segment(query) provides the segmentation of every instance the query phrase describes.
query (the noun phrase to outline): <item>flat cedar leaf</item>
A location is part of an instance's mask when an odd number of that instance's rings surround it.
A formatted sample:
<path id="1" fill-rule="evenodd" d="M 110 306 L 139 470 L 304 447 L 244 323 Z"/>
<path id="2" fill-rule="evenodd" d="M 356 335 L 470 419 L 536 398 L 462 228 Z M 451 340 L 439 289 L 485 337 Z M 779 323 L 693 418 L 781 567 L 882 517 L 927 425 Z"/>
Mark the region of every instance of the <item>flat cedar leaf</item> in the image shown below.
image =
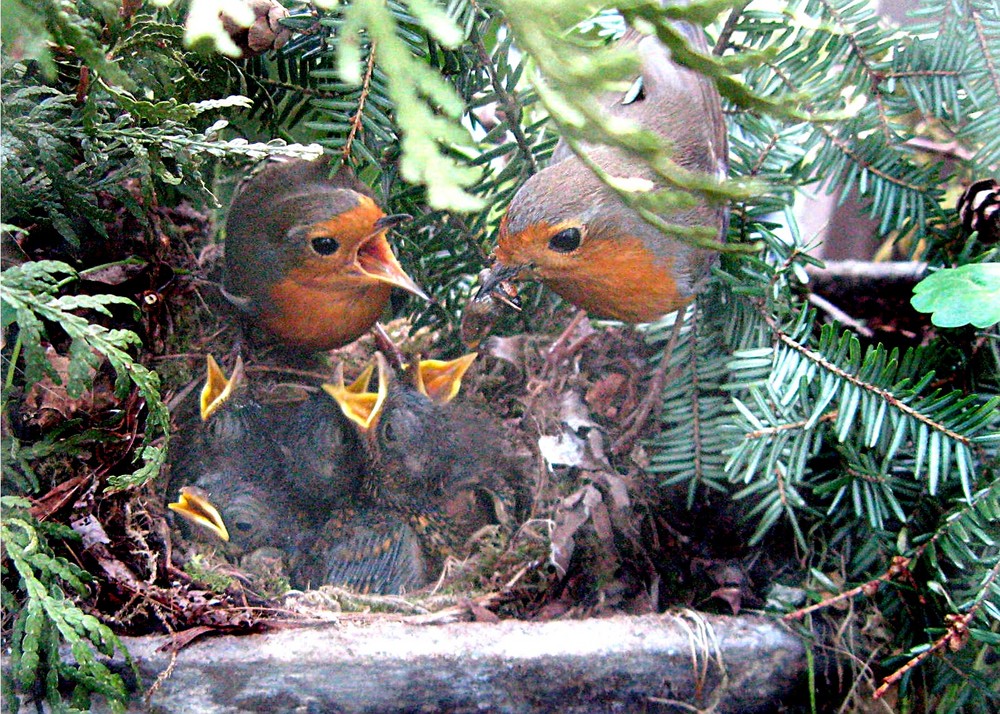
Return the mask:
<path id="1" fill-rule="evenodd" d="M 1000 263 L 981 263 L 940 270 L 930 275 L 915 286 L 911 304 L 917 311 L 933 313 L 931 322 L 938 327 L 958 327 L 970 324 L 978 328 L 985 328 L 1000 322 Z"/>

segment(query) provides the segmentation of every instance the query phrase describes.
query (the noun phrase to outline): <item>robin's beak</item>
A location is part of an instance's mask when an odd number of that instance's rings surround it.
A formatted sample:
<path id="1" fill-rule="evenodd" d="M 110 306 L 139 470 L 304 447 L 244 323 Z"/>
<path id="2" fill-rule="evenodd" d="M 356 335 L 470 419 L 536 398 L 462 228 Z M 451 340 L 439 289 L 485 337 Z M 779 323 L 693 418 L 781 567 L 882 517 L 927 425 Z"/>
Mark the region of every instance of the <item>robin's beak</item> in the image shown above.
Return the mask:
<path id="1" fill-rule="evenodd" d="M 501 303 L 515 310 L 521 310 L 517 297 L 517 293 L 514 281 L 527 266 L 521 265 L 511 266 L 496 262 L 491 269 L 480 272 L 480 288 L 467 304 L 463 312 L 460 334 L 462 342 L 471 349 L 476 349 L 488 334 L 499 317 Z"/>
<path id="2" fill-rule="evenodd" d="M 516 290 L 509 284 L 516 280 L 519 275 L 527 266 L 523 265 L 508 265 L 497 262 L 486 273 L 481 275 L 481 285 L 479 290 L 472 300 L 481 301 L 490 298 L 496 299 L 516 310 L 521 310 L 516 298 Z"/>
<path id="3" fill-rule="evenodd" d="M 382 231 L 390 230 L 412 219 L 412 216 L 408 214 L 391 214 L 376 220 L 375 225 L 376 230 L 381 232 Z"/>
<path id="4" fill-rule="evenodd" d="M 385 237 L 385 232 L 410 218 L 407 214 L 394 214 L 375 220 L 375 232 L 360 245 L 357 255 L 357 263 L 362 273 L 371 278 L 405 290 L 430 302 L 430 298 L 414 280 L 407 275 L 398 262 Z"/>
<path id="5" fill-rule="evenodd" d="M 202 421 L 206 421 L 226 403 L 239 384 L 243 377 L 243 366 L 242 359 L 238 355 L 231 377 L 227 379 L 213 356 L 210 353 L 207 357 L 207 379 L 200 396 L 200 410 Z"/>
<path id="6" fill-rule="evenodd" d="M 476 358 L 478 353 L 473 352 L 456 359 L 447 361 L 437 360 L 421 360 L 416 368 L 415 380 L 418 390 L 438 404 L 443 404 L 452 400 L 457 394 L 460 388 L 462 378 Z"/>
<path id="7" fill-rule="evenodd" d="M 193 523 L 211 531 L 224 541 L 229 542 L 230 536 L 220 513 L 208 499 L 207 494 L 195 487 L 186 486 L 181 488 L 178 502 L 167 504 L 169 508 Z"/>
<path id="8" fill-rule="evenodd" d="M 376 353 L 379 375 L 378 391 L 374 393 L 365 391 L 371 375 L 370 367 L 356 380 L 350 385 L 345 385 L 342 370 L 337 369 L 337 383 L 321 385 L 324 391 L 336 400 L 345 416 L 366 432 L 373 427 L 383 406 L 387 393 L 387 379 L 384 372 L 389 368 L 381 354 Z"/>

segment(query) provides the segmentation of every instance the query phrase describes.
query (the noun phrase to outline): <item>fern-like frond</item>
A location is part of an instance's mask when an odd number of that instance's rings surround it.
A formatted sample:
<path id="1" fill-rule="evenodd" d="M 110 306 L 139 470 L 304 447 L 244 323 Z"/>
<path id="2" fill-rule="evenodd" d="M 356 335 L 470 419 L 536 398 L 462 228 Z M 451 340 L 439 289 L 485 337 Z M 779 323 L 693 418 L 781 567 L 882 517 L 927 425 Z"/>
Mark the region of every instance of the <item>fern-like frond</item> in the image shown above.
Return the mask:
<path id="1" fill-rule="evenodd" d="M 168 412 L 160 396 L 158 375 L 136 361 L 127 351 L 140 343 L 135 332 L 118 329 L 108 329 L 79 315 L 76 311 L 87 310 L 110 316 L 109 305 L 124 304 L 137 309 L 129 299 L 113 295 L 56 295 L 61 288 L 76 279 L 76 272 L 68 265 L 54 261 L 36 261 L 4 270 L 0 296 L 3 306 L 3 328 L 16 324 L 18 328 L 16 353 L 22 351 L 25 379 L 30 385 L 48 375 L 58 384 L 62 380 L 48 361 L 42 339 L 47 333 L 46 322 L 58 325 L 70 337 L 67 394 L 78 398 L 90 379 L 90 374 L 100 366 L 102 356 L 107 359 L 117 374 L 116 387 L 119 397 L 124 397 L 133 384 L 145 400 L 148 411 L 144 445 L 140 455 L 145 463 L 133 475 L 115 480 L 115 485 L 122 486 L 143 483 L 156 474 L 166 458 L 164 448 L 154 445 L 155 440 L 168 438 L 170 428 Z"/>

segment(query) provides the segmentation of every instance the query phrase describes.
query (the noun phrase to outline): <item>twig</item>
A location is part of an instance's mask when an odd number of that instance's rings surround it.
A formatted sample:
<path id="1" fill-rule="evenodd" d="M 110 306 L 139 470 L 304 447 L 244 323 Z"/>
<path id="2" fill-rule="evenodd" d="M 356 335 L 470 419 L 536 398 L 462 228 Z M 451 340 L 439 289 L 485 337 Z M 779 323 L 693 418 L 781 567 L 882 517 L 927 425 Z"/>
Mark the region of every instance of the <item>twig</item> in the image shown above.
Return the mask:
<path id="1" fill-rule="evenodd" d="M 744 1 L 732 7 L 730 12 L 716 42 L 712 53 L 717 56 L 721 56 L 727 48 L 731 37 L 735 30 L 738 21 L 742 15 L 744 10 L 749 3 L 749 0 Z"/>
<path id="2" fill-rule="evenodd" d="M 895 556 L 888 570 L 877 578 L 809 606 L 784 615 L 782 619 L 787 621 L 801 619 L 811 613 L 863 593 L 869 597 L 873 596 L 883 582 L 909 577 L 909 565 L 912 559 L 901 556 Z"/>
<path id="3" fill-rule="evenodd" d="M 974 446 L 969 438 L 950 429 L 910 406 L 885 389 L 876 386 L 842 369 L 828 360 L 821 354 L 803 345 L 781 330 L 774 318 L 762 311 L 765 320 L 777 336 L 779 341 L 825 369 L 855 386 L 871 393 L 884 400 L 890 405 L 907 416 L 934 430 L 939 432 L 969 448 Z"/>
<path id="4" fill-rule="evenodd" d="M 927 263 L 915 261 L 879 262 L 846 260 L 842 261 L 825 261 L 824 267 L 806 265 L 806 271 L 815 286 L 826 286 L 835 282 L 858 284 L 894 282 L 915 283 L 922 279 L 927 273 Z"/>
<path id="5" fill-rule="evenodd" d="M 354 139 L 362 128 L 363 112 L 371 87 L 371 82 L 375 63 L 376 49 L 376 42 L 372 40 L 363 81 L 357 109 L 350 121 L 351 127 L 341 153 L 345 162 L 349 159 Z"/>
<path id="6" fill-rule="evenodd" d="M 808 296 L 808 301 L 815 306 L 825 312 L 838 322 L 852 329 L 859 334 L 869 339 L 874 337 L 874 332 L 864 324 L 852 317 L 829 301 L 816 293 L 810 293 Z"/>
<path id="7" fill-rule="evenodd" d="M 508 129 L 514 137 L 519 148 L 527 159 L 532 175 L 538 171 L 538 165 L 529 143 L 520 125 L 521 111 L 516 99 L 509 93 L 497 76 L 493 61 L 486 48 L 480 35 L 476 33 L 474 44 L 482 64 L 489 76 L 491 84 L 498 97 L 506 115 Z"/>
<path id="8" fill-rule="evenodd" d="M 926 650 L 917 655 L 900 668 L 885 678 L 873 695 L 873 699 L 878 699 L 907 673 L 922 662 L 933 653 L 942 649 L 946 646 L 953 652 L 957 652 L 963 648 L 967 641 L 969 636 L 968 628 L 994 582 L 1000 575 L 1000 561 L 993 567 L 979 588 L 979 594 L 966 613 L 945 615 L 945 623 L 948 630 Z"/>

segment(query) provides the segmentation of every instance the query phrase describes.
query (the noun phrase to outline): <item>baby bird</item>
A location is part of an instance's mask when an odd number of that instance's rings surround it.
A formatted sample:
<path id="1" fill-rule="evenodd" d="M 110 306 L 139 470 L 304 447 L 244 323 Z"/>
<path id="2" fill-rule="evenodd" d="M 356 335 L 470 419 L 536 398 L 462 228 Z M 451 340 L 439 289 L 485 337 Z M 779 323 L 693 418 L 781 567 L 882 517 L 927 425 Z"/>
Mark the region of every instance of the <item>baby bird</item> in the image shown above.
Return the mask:
<path id="1" fill-rule="evenodd" d="M 426 566 L 417 535 L 403 517 L 393 511 L 372 509 L 358 512 L 351 508 L 335 511 L 320 532 L 312 548 L 309 564 L 299 569 L 293 581 L 299 587 L 314 587 L 325 584 L 347 587 L 362 593 L 390 595 L 403 594 L 420 588 L 427 583 Z"/>
<path id="2" fill-rule="evenodd" d="M 215 360 L 210 355 L 207 360 L 207 380 L 201 395 L 201 428 L 188 443 L 179 445 L 178 454 L 172 465 L 172 482 L 181 485 L 179 500 L 167 506 L 186 519 L 232 544 L 234 550 L 245 553 L 263 546 L 271 546 L 285 549 L 294 545 L 302 526 L 292 507 L 282 476 L 282 452 L 271 436 L 272 431 L 261 406 L 241 393 L 240 386 L 244 377 L 242 360 L 238 358 L 231 377 L 227 380 Z"/>
<path id="3" fill-rule="evenodd" d="M 452 401 L 464 373 L 476 355 L 449 362 L 426 361 L 409 367 L 407 383 L 396 377 L 381 354 L 376 354 L 379 380 L 378 393 L 350 394 L 335 386 L 324 387 L 335 397 L 348 418 L 358 425 L 368 458 L 367 487 L 377 508 L 403 514 L 420 540 L 424 555 L 432 565 L 438 568 L 447 556 L 463 553 L 471 536 L 486 525 L 509 524 L 514 494 L 513 460 L 504 453 L 505 440 L 500 426 L 483 412 Z"/>

